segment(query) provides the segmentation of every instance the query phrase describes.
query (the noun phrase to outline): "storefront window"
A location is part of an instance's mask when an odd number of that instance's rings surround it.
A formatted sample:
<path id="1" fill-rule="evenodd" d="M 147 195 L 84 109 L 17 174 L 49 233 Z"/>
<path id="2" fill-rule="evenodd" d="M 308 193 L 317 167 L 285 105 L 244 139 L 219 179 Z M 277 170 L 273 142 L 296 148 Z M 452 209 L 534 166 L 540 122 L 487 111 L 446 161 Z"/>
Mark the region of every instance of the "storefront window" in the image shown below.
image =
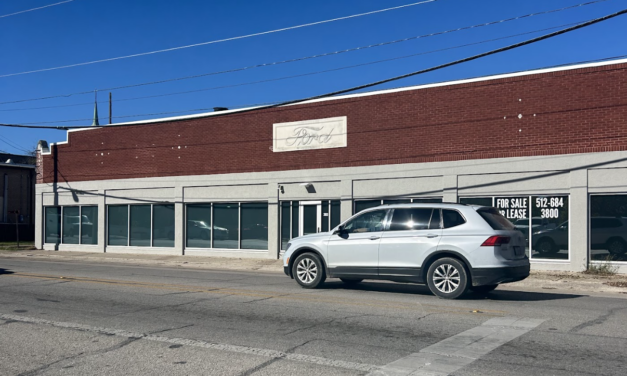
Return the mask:
<path id="1" fill-rule="evenodd" d="M 374 207 L 379 206 L 382 204 L 382 200 L 363 200 L 359 201 L 355 201 L 354 206 L 354 212 L 355 214 L 367 209 Z"/>
<path id="2" fill-rule="evenodd" d="M 569 210 L 569 200 L 568 196 L 532 196 L 532 214 L 530 227 L 532 235 L 532 259 L 563 259 L 565 260 L 569 258 L 569 230 L 568 226 Z"/>
<path id="3" fill-rule="evenodd" d="M 472 197 L 468 198 L 461 198 L 459 199 L 459 203 L 469 205 L 491 206 L 493 206 L 492 197 Z"/>
<path id="4" fill-rule="evenodd" d="M 61 207 L 45 207 L 45 243 L 59 244 L 61 237 Z"/>
<path id="5" fill-rule="evenodd" d="M 80 209 L 77 205 L 76 207 L 63 207 L 62 213 L 63 217 L 63 232 L 62 243 L 67 244 L 79 244 L 80 230 Z"/>
<path id="6" fill-rule="evenodd" d="M 241 203 L 241 249 L 257 249 L 259 250 L 268 249 L 268 207 L 267 203 Z"/>
<path id="7" fill-rule="evenodd" d="M 187 225 L 186 229 L 187 237 L 187 247 L 200 248 L 211 248 L 211 204 L 195 204 L 187 206 Z"/>
<path id="8" fill-rule="evenodd" d="M 340 201 L 338 200 L 332 200 L 334 201 L 330 201 L 330 211 L 331 209 L 330 218 L 330 229 L 332 229 L 339 225 L 341 222 L 341 214 L 340 212 L 341 208 Z"/>
<path id="9" fill-rule="evenodd" d="M 399 199 L 393 199 L 371 200 L 358 200 L 354 202 L 354 212 L 355 214 L 366 209 L 367 209 L 381 205 L 388 204 L 392 205 L 393 204 L 419 203 L 441 203 L 443 198 L 401 198 Z"/>
<path id="10" fill-rule="evenodd" d="M 150 247 L 151 231 L 151 205 L 130 205 L 130 246 Z"/>
<path id="11" fill-rule="evenodd" d="M 169 204 L 167 205 L 153 205 L 153 247 L 174 247 L 175 227 L 175 209 L 173 204 Z"/>
<path id="12" fill-rule="evenodd" d="M 627 261 L 627 195 L 596 195 L 590 197 L 590 256 L 591 260 L 607 261 Z"/>
<path id="13" fill-rule="evenodd" d="M 98 206 L 82 206 L 81 209 L 81 244 L 89 244 L 93 245 L 98 244 Z"/>
<path id="14" fill-rule="evenodd" d="M 107 225 L 108 245 L 119 246 L 128 246 L 128 205 L 110 205 L 108 208 L 108 220 Z"/>
<path id="15" fill-rule="evenodd" d="M 293 201 L 292 204 L 292 234 L 291 238 L 293 238 L 299 236 L 299 205 L 300 205 L 299 201 Z"/>
<path id="16" fill-rule="evenodd" d="M 237 249 L 239 246 L 238 242 L 239 238 L 239 207 L 238 203 L 222 203 L 220 204 L 214 204 L 214 224 L 213 228 L 214 234 L 213 238 L 214 248 Z"/>
<path id="17" fill-rule="evenodd" d="M 501 214 L 511 222 L 512 222 L 516 230 L 520 231 L 525 236 L 525 253 L 529 258 L 530 254 L 529 252 L 530 232 L 529 222 L 530 202 L 530 196 L 523 196 L 521 197 L 495 197 L 490 205 L 496 207 Z M 487 202 L 487 200 L 493 200 L 489 198 L 473 198 L 473 200 L 484 200 Z"/>
<path id="18" fill-rule="evenodd" d="M 285 251 L 287 244 L 291 238 L 291 234 L 290 230 L 291 226 L 290 215 L 291 210 L 290 209 L 290 202 L 281 202 L 281 249 Z"/>

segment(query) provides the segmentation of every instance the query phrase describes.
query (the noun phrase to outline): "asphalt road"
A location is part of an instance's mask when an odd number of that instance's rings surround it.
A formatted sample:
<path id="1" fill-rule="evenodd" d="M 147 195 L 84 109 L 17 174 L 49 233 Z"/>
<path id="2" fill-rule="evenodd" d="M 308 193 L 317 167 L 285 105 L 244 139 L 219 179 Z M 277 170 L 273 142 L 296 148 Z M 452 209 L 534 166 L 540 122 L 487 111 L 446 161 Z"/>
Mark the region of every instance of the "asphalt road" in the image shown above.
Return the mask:
<path id="1" fill-rule="evenodd" d="M 464 300 L 448 301 L 433 297 L 424 286 L 368 281 L 350 288 L 335 280 L 329 280 L 321 290 L 305 290 L 285 276 L 277 274 L 41 261 L 0 258 L 0 375 L 310 375 L 626 375 L 627 368 L 627 295 L 604 296 L 567 294 L 552 290 L 529 292 L 498 290 L 485 297 L 470 294 Z"/>

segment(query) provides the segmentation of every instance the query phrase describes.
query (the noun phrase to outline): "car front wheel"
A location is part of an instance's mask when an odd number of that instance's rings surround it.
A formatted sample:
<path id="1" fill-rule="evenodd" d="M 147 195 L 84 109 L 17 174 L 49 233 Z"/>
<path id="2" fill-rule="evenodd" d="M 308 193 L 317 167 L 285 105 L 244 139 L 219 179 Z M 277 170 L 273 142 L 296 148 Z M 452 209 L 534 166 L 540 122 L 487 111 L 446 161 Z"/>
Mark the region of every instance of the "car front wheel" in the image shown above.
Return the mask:
<path id="1" fill-rule="evenodd" d="M 298 284 L 305 288 L 315 288 L 322 284 L 326 278 L 324 267 L 319 257 L 312 253 L 305 253 L 298 256 L 293 265 L 292 269 L 292 273 Z"/>
<path id="2" fill-rule="evenodd" d="M 428 269 L 427 278 L 428 286 L 432 293 L 441 298 L 452 299 L 458 298 L 466 292 L 468 288 L 468 276 L 464 265 L 456 259 L 452 258 L 443 258 L 435 261 Z"/>

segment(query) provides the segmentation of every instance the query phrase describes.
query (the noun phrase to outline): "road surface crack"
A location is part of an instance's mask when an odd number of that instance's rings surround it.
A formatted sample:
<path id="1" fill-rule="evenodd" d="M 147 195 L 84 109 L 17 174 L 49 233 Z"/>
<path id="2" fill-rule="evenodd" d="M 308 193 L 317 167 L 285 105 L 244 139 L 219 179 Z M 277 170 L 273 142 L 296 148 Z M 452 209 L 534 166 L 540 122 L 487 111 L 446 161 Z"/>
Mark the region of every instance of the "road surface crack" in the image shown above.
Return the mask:
<path id="1" fill-rule="evenodd" d="M 618 311 L 626 309 L 625 307 L 617 307 L 609 310 L 604 314 L 600 316 L 595 319 L 587 321 L 579 325 L 572 328 L 569 332 L 574 333 L 578 332 L 588 327 L 596 325 L 601 325 L 606 321 Z"/>

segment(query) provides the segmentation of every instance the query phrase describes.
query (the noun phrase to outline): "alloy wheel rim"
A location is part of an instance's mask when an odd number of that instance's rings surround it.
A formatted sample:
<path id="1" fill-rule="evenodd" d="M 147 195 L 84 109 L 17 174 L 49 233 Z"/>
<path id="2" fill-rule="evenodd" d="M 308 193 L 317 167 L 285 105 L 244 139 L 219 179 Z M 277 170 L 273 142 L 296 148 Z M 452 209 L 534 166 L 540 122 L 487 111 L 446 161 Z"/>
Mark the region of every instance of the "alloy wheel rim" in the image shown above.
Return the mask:
<path id="1" fill-rule="evenodd" d="M 437 267 L 434 272 L 433 278 L 433 282 L 436 288 L 441 292 L 449 294 L 457 290 L 461 282 L 461 276 L 457 268 L 450 264 L 442 264 Z"/>
<path id="2" fill-rule="evenodd" d="M 311 283 L 316 279 L 318 272 L 317 267 L 314 261 L 308 258 L 305 258 L 298 263 L 297 268 L 297 275 L 300 281 L 307 283 Z"/>

